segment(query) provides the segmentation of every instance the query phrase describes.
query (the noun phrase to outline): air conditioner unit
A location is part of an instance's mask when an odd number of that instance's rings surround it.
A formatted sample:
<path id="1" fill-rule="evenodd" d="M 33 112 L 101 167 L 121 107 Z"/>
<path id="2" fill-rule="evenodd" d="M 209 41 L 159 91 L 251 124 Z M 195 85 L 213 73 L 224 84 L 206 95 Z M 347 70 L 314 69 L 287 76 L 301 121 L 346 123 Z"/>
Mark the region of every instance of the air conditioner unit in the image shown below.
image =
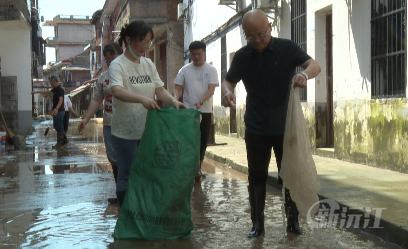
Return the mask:
<path id="1" fill-rule="evenodd" d="M 236 4 L 236 1 L 228 0 L 219 0 L 219 5 L 232 5 Z"/>
<path id="2" fill-rule="evenodd" d="M 277 6 L 277 1 L 279 0 L 257 0 L 259 1 L 259 5 L 258 7 L 263 9 L 267 9 L 276 8 Z"/>
<path id="3" fill-rule="evenodd" d="M 187 16 L 185 12 L 186 8 L 187 7 L 185 3 L 180 3 L 178 4 L 177 13 L 177 20 L 186 20 L 187 18 Z"/>

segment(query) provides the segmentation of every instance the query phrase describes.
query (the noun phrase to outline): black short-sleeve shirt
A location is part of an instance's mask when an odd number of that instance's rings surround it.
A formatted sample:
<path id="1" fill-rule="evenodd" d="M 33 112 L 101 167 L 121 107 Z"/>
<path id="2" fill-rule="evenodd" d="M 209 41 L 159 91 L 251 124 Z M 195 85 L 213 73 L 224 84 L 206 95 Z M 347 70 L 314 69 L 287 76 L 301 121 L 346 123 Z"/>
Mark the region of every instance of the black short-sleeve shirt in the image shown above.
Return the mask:
<path id="1" fill-rule="evenodd" d="M 54 110 L 57 106 L 59 102 L 59 97 L 62 97 L 64 99 L 64 92 L 64 91 L 60 85 L 59 86 L 54 88 L 51 90 L 53 93 L 53 108 Z M 63 101 L 61 105 L 58 110 L 59 111 L 65 111 L 64 104 L 64 100 Z"/>
<path id="2" fill-rule="evenodd" d="M 248 45 L 247 45 L 236 52 L 228 72 L 225 77 L 226 80 L 235 84 L 242 80 L 247 92 L 246 101 L 246 111 L 244 119 L 246 128 L 249 132 L 261 135 L 283 135 L 285 127 L 286 115 L 291 83 L 296 67 L 304 63 L 312 58 L 299 48 L 299 46 L 291 40 L 272 37 L 268 46 L 261 54 Z"/>

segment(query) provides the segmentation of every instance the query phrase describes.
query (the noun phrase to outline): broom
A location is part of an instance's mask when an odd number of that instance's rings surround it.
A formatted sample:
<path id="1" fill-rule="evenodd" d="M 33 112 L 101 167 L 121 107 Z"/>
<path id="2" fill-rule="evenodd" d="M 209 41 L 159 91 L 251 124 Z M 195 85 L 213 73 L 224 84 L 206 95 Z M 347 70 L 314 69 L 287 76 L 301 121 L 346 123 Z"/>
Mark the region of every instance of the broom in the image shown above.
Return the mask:
<path id="1" fill-rule="evenodd" d="M 12 132 L 8 130 L 7 125 L 2 112 L 0 107 L 0 113 L 4 124 L 5 125 L 1 124 L 0 125 L 2 129 L 5 129 L 6 133 L 6 142 L 11 145 L 15 144 L 14 143 L 13 136 L 14 138 L 14 133 L 12 133 Z"/>

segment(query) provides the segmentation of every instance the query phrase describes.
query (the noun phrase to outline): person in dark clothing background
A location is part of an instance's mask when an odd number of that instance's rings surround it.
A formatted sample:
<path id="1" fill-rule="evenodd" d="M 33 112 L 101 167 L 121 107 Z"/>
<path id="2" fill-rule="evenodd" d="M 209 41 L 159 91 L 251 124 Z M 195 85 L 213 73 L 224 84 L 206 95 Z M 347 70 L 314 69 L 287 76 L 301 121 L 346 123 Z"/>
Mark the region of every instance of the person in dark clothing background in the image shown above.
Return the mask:
<path id="1" fill-rule="evenodd" d="M 33 91 L 32 94 L 40 93 L 42 94 L 46 94 L 53 93 L 53 105 L 52 109 L 49 114 L 53 116 L 53 122 L 54 128 L 57 132 L 57 143 L 52 147 L 55 148 L 61 148 L 64 144 L 65 133 L 64 131 L 63 118 L 65 113 L 64 102 L 64 91 L 60 84 L 58 79 L 55 75 L 50 78 L 50 83 L 53 88 L 52 90 L 46 91 Z"/>
<path id="2" fill-rule="evenodd" d="M 289 95 L 291 86 L 303 88 L 307 86 L 307 80 L 316 77 L 321 71 L 319 64 L 299 48 L 297 44 L 290 40 L 271 37 L 272 26 L 264 12 L 255 8 L 244 15 L 242 25 L 248 44 L 236 52 L 230 67 L 222 84 L 223 105 L 230 108 L 236 104 L 234 89 L 237 83 L 242 80 L 247 93 L 246 102 L 246 111 L 244 119 L 246 127 L 245 138 L 249 171 L 249 198 L 251 209 L 251 218 L 253 225 L 248 237 L 253 238 L 264 235 L 264 211 L 266 191 L 266 183 L 268 175 L 268 168 L 271 157 L 271 151 L 273 147 L 278 169 L 280 170 L 283 152 L 283 139 Z M 299 213 L 295 204 L 291 198 L 289 190 L 285 188 L 285 210 L 287 221 L 286 231 L 295 234 L 301 234 L 298 222 Z M 305 71 L 295 74 L 296 66 L 301 66 Z"/>

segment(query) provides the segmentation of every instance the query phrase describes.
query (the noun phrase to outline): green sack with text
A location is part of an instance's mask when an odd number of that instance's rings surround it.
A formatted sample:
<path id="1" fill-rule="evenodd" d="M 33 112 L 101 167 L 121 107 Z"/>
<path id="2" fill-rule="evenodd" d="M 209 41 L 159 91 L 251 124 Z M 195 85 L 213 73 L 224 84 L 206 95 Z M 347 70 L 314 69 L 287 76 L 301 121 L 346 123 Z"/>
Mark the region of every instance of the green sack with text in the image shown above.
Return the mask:
<path id="1" fill-rule="evenodd" d="M 191 218 L 190 199 L 195 176 L 199 163 L 200 133 L 200 111 L 195 109 L 176 109 L 172 107 L 161 107 L 161 110 L 152 110 L 148 111 L 144 133 L 141 139 L 130 171 L 125 199 L 120 211 L 114 232 L 114 237 L 120 239 L 156 240 L 167 239 L 186 239 L 191 237 L 191 232 L 194 227 Z"/>

